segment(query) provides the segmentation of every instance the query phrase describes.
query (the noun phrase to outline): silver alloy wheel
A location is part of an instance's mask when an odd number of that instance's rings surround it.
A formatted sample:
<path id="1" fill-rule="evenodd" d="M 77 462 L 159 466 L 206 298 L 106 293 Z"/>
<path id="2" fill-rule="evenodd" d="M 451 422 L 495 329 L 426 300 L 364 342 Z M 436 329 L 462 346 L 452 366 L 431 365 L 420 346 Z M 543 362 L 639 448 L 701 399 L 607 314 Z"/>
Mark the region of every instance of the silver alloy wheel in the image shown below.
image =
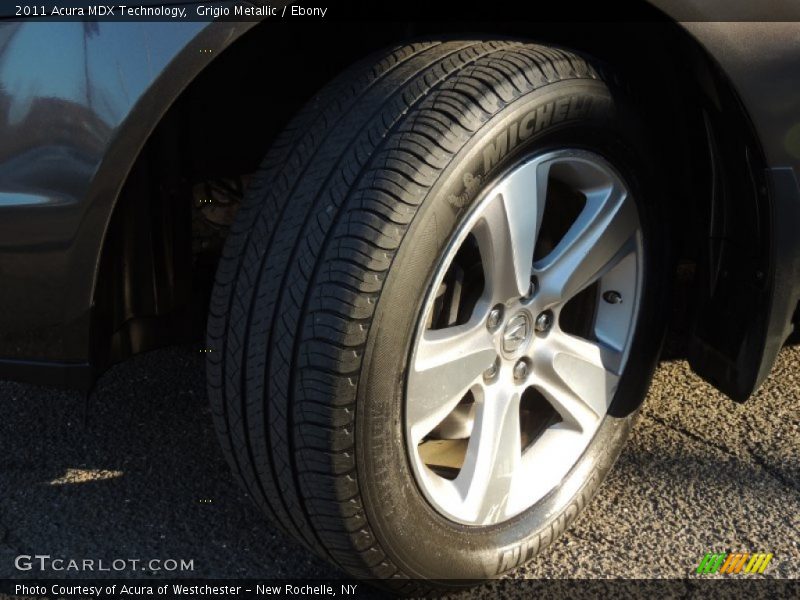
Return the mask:
<path id="1" fill-rule="evenodd" d="M 503 522 L 532 506 L 558 485 L 588 446 L 606 414 L 626 362 L 638 314 L 642 279 L 642 235 L 636 204 L 619 174 L 603 157 L 584 150 L 564 149 L 529 158 L 508 171 L 477 203 L 454 236 L 434 276 L 417 327 L 406 387 L 405 436 L 416 480 L 429 502 L 443 515 L 464 525 L 487 525 Z M 582 205 L 570 219 L 563 234 L 543 255 L 538 242 L 552 182 L 581 196 Z M 468 242 L 478 248 L 482 283 L 464 317 L 458 318 L 458 303 L 451 300 L 449 325 L 441 326 L 442 298 L 464 298 L 463 277 L 450 284 L 457 255 Z M 584 321 L 580 336 L 564 325 L 567 304 L 580 296 L 585 307 L 588 292 L 590 310 L 577 311 Z"/>

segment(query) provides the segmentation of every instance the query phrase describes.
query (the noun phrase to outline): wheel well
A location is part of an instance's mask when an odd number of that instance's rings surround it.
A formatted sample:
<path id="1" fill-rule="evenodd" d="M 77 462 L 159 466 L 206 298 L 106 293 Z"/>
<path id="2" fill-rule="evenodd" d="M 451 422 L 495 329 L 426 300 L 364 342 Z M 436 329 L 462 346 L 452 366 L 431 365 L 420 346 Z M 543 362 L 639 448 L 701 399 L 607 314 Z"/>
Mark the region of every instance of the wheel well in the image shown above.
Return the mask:
<path id="1" fill-rule="evenodd" d="M 656 154 L 652 159 L 664 162 L 675 176 L 665 183 L 673 200 L 680 263 L 679 278 L 687 291 L 678 297 L 674 330 L 685 332 L 692 307 L 694 267 L 711 227 L 715 197 L 715 163 L 726 158 L 709 141 L 717 129 L 750 128 L 746 115 L 711 59 L 683 29 L 653 12 L 649 23 L 583 24 L 462 22 L 457 24 L 394 22 L 372 27 L 362 24 L 343 25 L 262 23 L 241 37 L 210 64 L 171 106 L 140 153 L 118 198 L 100 260 L 93 306 L 91 361 L 98 369 L 135 354 L 164 344 L 203 339 L 207 303 L 217 259 L 248 175 L 254 171 L 274 138 L 300 106 L 347 65 L 377 49 L 412 37 L 477 35 L 481 38 L 518 36 L 587 53 L 612 67 L 629 86 L 643 109 Z"/>

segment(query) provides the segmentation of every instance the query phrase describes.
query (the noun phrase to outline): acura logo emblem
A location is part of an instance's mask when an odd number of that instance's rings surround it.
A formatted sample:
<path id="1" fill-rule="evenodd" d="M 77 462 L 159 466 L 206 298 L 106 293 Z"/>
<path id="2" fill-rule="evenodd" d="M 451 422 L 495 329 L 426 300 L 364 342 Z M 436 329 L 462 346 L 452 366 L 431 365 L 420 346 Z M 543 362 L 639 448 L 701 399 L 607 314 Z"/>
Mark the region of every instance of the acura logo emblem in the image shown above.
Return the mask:
<path id="1" fill-rule="evenodd" d="M 513 354 L 526 344 L 530 337 L 532 329 L 532 324 L 529 315 L 525 312 L 520 312 L 513 316 L 508 322 L 503 333 L 503 351 L 509 354 Z"/>

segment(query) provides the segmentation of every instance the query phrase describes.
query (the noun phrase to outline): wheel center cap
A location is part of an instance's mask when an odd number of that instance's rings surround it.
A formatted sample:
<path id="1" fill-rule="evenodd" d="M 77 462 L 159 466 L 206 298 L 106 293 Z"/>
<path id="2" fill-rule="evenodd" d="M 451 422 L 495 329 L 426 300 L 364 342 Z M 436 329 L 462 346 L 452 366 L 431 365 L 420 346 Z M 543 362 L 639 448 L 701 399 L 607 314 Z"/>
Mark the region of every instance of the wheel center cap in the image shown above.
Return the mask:
<path id="1" fill-rule="evenodd" d="M 506 354 L 515 354 L 529 341 L 532 331 L 532 322 L 530 317 L 527 312 L 519 312 L 510 319 L 508 321 L 503 332 L 502 344 L 503 350 Z"/>

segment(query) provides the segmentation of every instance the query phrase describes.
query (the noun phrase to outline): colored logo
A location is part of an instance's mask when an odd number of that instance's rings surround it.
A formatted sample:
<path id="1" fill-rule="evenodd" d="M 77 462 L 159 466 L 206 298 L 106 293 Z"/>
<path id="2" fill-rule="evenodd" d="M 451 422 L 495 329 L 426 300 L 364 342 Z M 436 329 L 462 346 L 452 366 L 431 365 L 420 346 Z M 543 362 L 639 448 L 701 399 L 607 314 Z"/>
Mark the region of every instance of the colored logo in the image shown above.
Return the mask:
<path id="1" fill-rule="evenodd" d="M 707 553 L 701 561 L 696 571 L 697 574 L 712 574 L 716 573 L 725 574 L 736 574 L 745 573 L 750 574 L 763 573 L 770 561 L 773 557 L 773 553 L 721 553 L 717 554 L 713 553 Z"/>

